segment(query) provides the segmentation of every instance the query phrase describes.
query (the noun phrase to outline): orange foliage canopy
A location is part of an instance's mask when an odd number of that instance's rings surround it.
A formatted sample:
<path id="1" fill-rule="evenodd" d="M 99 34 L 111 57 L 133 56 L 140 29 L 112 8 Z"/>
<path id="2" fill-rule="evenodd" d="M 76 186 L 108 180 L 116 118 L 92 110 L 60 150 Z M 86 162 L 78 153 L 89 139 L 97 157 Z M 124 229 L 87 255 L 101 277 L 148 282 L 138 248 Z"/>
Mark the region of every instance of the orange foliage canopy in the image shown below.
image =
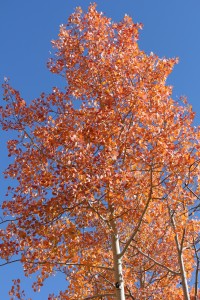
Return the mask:
<path id="1" fill-rule="evenodd" d="M 195 266 L 195 253 L 194 242 L 197 238 L 199 229 L 199 220 L 192 217 L 190 213 L 199 192 L 198 180 L 199 176 L 199 129 L 192 126 L 194 115 L 191 108 L 185 101 L 174 101 L 171 96 L 172 88 L 166 85 L 166 80 L 177 60 L 173 59 L 161 59 L 154 54 L 147 55 L 139 49 L 137 42 L 140 24 L 135 24 L 128 15 L 120 23 L 114 23 L 96 10 L 96 5 L 90 5 L 88 12 L 84 14 L 79 7 L 70 17 L 67 24 L 60 27 L 59 39 L 52 43 L 57 50 L 54 58 L 49 61 L 48 66 L 51 71 L 66 78 L 66 89 L 62 91 L 55 87 L 50 95 L 43 94 L 28 105 L 18 92 L 11 87 L 7 81 L 4 85 L 6 106 L 1 109 L 1 123 L 4 130 L 14 130 L 19 133 L 16 139 L 8 141 L 9 156 L 14 156 L 14 161 L 5 172 L 5 176 L 17 179 L 17 186 L 8 188 L 9 201 L 3 202 L 4 223 L 8 221 L 0 232 L 1 243 L 0 254 L 5 263 L 17 257 L 22 263 L 27 276 L 39 271 L 38 279 L 34 286 L 34 290 L 39 290 L 45 279 L 60 270 L 65 274 L 68 287 L 66 291 L 61 291 L 58 297 L 51 295 L 48 299 L 112 299 L 116 289 L 113 254 L 111 238 L 114 233 L 119 239 L 122 260 L 124 287 L 127 299 L 183 299 L 184 292 L 180 284 L 181 278 L 180 253 L 184 264 L 186 279 L 190 278 Z M 191 298 L 196 292 L 192 289 Z M 13 287 L 11 294 L 15 293 Z"/>

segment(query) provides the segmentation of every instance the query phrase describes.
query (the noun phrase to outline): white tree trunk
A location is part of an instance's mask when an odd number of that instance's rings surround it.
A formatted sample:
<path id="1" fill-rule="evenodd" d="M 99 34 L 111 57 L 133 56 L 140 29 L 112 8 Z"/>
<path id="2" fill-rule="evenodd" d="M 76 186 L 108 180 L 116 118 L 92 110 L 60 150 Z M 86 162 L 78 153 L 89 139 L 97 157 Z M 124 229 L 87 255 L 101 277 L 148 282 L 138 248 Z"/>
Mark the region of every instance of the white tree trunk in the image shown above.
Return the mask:
<path id="1" fill-rule="evenodd" d="M 122 269 L 122 259 L 120 256 L 120 251 L 119 238 L 115 224 L 115 223 L 112 219 L 111 224 L 113 230 L 112 237 L 112 248 L 113 256 L 114 268 L 115 286 L 116 299 L 119 300 L 125 300 L 125 296 L 124 285 Z"/>
<path id="2" fill-rule="evenodd" d="M 179 261 L 181 274 L 181 282 L 184 295 L 184 300 L 190 300 L 190 296 L 188 286 L 187 278 L 185 270 L 184 262 L 183 260 L 182 249 L 180 247 L 177 236 L 175 236 L 177 247 L 179 257 Z"/>
<path id="3" fill-rule="evenodd" d="M 185 271 L 185 267 L 183 257 L 183 251 L 182 246 L 179 241 L 178 235 L 176 232 L 176 226 L 174 217 L 172 212 L 171 211 L 170 207 L 168 207 L 170 216 L 171 218 L 172 227 L 173 227 L 175 235 L 175 240 L 178 254 L 179 266 L 180 266 L 181 280 L 182 288 L 184 296 L 184 300 L 190 300 L 189 288 L 188 287 L 187 276 Z M 182 240 L 184 237 L 183 235 Z"/>

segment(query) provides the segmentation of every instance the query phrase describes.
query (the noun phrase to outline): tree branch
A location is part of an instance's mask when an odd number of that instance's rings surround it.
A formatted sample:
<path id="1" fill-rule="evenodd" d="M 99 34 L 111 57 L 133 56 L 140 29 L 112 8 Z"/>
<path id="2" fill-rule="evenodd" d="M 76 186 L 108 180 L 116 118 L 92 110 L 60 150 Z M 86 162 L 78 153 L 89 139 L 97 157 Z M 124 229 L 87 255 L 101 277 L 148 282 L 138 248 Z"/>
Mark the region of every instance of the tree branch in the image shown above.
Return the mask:
<path id="1" fill-rule="evenodd" d="M 144 256 L 152 261 L 156 264 L 165 269 L 169 272 L 171 272 L 171 273 L 176 275 L 180 275 L 180 272 L 175 271 L 170 268 L 166 266 L 161 263 L 160 263 L 149 255 L 149 254 L 144 253 L 141 249 L 135 246 L 133 246 L 136 250 Z"/>
<path id="2" fill-rule="evenodd" d="M 41 265 L 49 264 L 69 266 L 74 266 L 87 267 L 91 268 L 102 269 L 112 271 L 114 271 L 114 268 L 107 267 L 101 266 L 89 265 L 78 263 L 66 263 L 51 261 L 53 262 L 47 261 L 40 261 L 36 262 L 32 261 L 24 261 L 22 262 L 21 259 L 15 259 L 17 260 L 8 261 L 4 263 L 0 264 L 0 267 L 3 266 L 13 263 L 18 262 L 24 263 L 28 264 Z"/>
<path id="3" fill-rule="evenodd" d="M 127 249 L 131 243 L 138 231 L 140 227 L 143 220 L 143 218 L 148 208 L 150 202 L 152 198 L 153 188 L 152 180 L 153 175 L 152 168 L 150 170 L 150 189 L 148 199 L 144 209 L 141 216 L 140 217 L 138 224 L 130 237 L 126 243 L 126 245 L 125 245 L 123 250 L 121 252 L 119 256 L 121 259 L 125 253 Z"/>
<path id="4" fill-rule="evenodd" d="M 195 293 L 194 297 L 196 297 L 193 299 L 197 300 L 198 288 L 198 282 L 199 284 L 198 280 L 200 261 L 200 259 L 198 255 L 198 252 L 194 238 L 193 239 L 193 245 L 195 252 L 196 261 L 197 265 L 196 263 L 195 278 Z"/>
<path id="5" fill-rule="evenodd" d="M 111 296 L 109 297 L 115 297 L 115 294 L 111 293 L 107 293 L 105 294 L 99 294 L 91 296 L 84 298 L 84 300 L 94 299 L 98 298 L 107 297 Z"/>
<path id="6" fill-rule="evenodd" d="M 131 299 L 135 300 L 135 296 L 134 298 L 133 296 L 130 289 L 127 287 L 126 287 L 129 293 L 129 295 L 131 298 Z"/>

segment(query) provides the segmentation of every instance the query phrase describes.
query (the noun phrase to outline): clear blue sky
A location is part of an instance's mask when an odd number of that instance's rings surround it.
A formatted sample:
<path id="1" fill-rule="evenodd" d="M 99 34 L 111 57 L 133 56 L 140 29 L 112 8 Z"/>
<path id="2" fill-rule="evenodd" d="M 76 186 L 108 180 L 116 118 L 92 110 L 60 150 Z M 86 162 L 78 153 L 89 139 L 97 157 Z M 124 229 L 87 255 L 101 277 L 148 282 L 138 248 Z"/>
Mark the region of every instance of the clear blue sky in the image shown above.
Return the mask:
<path id="1" fill-rule="evenodd" d="M 76 6 L 82 6 L 85 10 L 91 1 L 85 0 L 36 0 L 32 1 L 22 0 L 0 0 L 0 82 L 3 82 L 4 76 L 8 76 L 13 87 L 20 91 L 23 97 L 28 101 L 36 97 L 43 91 L 47 92 L 51 90 L 51 87 L 56 85 L 63 86 L 65 82 L 50 73 L 46 67 L 46 63 L 50 55 L 51 47 L 50 41 L 57 38 L 60 23 L 66 23 L 67 18 L 73 11 Z M 200 6 L 200 0 L 118 0 L 97 1 L 98 9 L 116 21 L 122 19 L 125 13 L 129 14 L 136 22 L 141 22 L 145 25 L 140 37 L 140 47 L 148 53 L 152 51 L 162 57 L 180 57 L 180 62 L 175 68 L 168 82 L 174 86 L 174 98 L 185 95 L 193 106 L 196 116 L 195 124 L 199 126 L 200 120 Z M 0 269 L 0 300 L 8 300 L 7 290 L 12 278 L 16 278 L 23 275 L 19 264 L 15 264 Z M 47 282 L 47 286 L 43 288 L 39 294 L 32 293 L 29 281 L 25 281 L 25 287 L 28 291 L 28 295 L 37 300 L 46 300 L 49 292 L 53 291 L 57 291 L 59 287 L 65 289 L 66 283 L 61 275 L 53 278 Z M 0 167 L 1 173 L 0 178 L 1 182 L 0 199 L 3 200 L 8 182 L 4 180 L 2 173 L 9 161 L 7 157 L 5 144 L 7 139 L 12 138 L 11 133 L 1 133 L 1 162 Z M 2 96 L 0 99 L 2 105 Z"/>

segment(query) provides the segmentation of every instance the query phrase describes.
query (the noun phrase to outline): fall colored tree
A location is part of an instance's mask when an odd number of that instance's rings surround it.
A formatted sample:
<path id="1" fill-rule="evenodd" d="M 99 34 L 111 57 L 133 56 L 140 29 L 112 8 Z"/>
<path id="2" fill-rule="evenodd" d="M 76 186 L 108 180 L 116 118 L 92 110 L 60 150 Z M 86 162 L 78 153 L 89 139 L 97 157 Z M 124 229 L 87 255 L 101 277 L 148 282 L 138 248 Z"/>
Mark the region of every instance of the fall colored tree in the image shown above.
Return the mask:
<path id="1" fill-rule="evenodd" d="M 135 24 L 127 14 L 121 22 L 115 23 L 96 10 L 96 5 L 92 4 L 85 14 L 79 7 L 70 17 L 67 24 L 61 26 L 58 40 L 54 41 L 55 54 L 48 64 L 50 71 L 63 77 L 66 81 L 66 88 L 62 91 L 55 86 L 49 96 L 43 93 L 29 104 L 6 81 L 3 86 L 6 104 L 1 110 L 1 123 L 3 130 L 13 130 L 17 133 L 15 139 L 8 141 L 8 152 L 14 159 L 5 172 L 5 177 L 15 178 L 17 185 L 8 188 L 7 200 L 2 203 L 3 216 L 2 220 L 0 256 L 2 260 L 2 266 L 15 261 L 21 261 L 26 277 L 36 272 L 38 276 L 33 286 L 34 290 L 39 290 L 46 278 L 61 271 L 66 278 L 66 288 L 57 295 L 49 295 L 48 299 L 75 300 L 85 299 L 123 300 L 127 299 L 144 300 L 159 300 L 198 299 L 199 239 L 199 220 L 198 216 L 200 131 L 193 126 L 194 113 L 184 97 L 176 101 L 172 99 L 172 87 L 165 84 L 166 80 L 178 59 L 160 58 L 151 52 L 150 56 L 138 48 L 138 34 L 141 24 Z M 20 281 L 16 279 L 10 292 L 11 298 L 15 296 L 24 300 L 23 292 L 20 292 Z"/>

